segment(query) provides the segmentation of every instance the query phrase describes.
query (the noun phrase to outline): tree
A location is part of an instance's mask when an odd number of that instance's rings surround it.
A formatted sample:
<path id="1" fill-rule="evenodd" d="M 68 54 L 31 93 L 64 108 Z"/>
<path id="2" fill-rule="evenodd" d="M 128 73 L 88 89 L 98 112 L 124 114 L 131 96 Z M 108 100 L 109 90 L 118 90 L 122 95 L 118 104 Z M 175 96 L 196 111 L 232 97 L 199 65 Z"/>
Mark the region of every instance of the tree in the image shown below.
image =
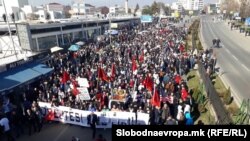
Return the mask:
<path id="1" fill-rule="evenodd" d="M 152 13 L 155 14 L 159 13 L 160 11 L 159 5 L 154 1 L 152 5 L 151 4 Z"/>
<path id="2" fill-rule="evenodd" d="M 136 13 L 140 8 L 138 3 L 137 2 L 134 12 L 135 15 Z"/>
<path id="3" fill-rule="evenodd" d="M 240 15 L 242 18 L 246 18 L 250 16 L 250 10 L 249 12 L 250 8 L 249 9 L 250 5 L 250 0 L 241 0 L 240 11 Z"/>
<path id="4" fill-rule="evenodd" d="M 109 8 L 107 7 L 102 7 L 101 10 L 101 14 L 106 15 L 109 13 Z"/>
<path id="5" fill-rule="evenodd" d="M 166 6 L 165 5 L 163 2 L 157 2 L 157 8 L 159 13 L 161 9 L 162 10 L 164 10 L 162 11 L 165 12 L 160 14 L 170 15 L 170 7 Z"/>
<path id="6" fill-rule="evenodd" d="M 143 7 L 142 14 L 147 15 L 152 15 L 153 14 L 152 10 L 150 6 L 147 5 Z"/>
<path id="7" fill-rule="evenodd" d="M 238 0 L 224 0 L 221 6 L 221 10 L 226 10 L 227 12 L 228 15 L 230 12 L 235 12 L 239 11 L 240 6 L 238 2 Z"/>
<path id="8" fill-rule="evenodd" d="M 3 13 L 2 17 L 5 23 L 7 22 L 6 15 L 4 14 Z"/>

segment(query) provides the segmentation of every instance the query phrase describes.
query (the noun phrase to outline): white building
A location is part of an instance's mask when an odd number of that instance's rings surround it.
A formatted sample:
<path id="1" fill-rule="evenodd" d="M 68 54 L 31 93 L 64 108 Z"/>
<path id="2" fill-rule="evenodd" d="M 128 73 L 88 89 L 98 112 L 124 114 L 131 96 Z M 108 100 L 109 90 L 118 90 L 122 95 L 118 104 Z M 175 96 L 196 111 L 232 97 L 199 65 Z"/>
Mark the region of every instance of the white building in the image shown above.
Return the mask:
<path id="1" fill-rule="evenodd" d="M 0 15 L 1 15 L 0 17 L 2 18 L 2 15 L 5 14 L 4 5 L 3 7 L 3 3 L 4 1 L 7 13 L 7 18 L 8 16 L 10 20 L 10 16 L 8 15 L 11 15 L 13 13 L 15 17 L 15 19 L 16 21 L 20 19 L 21 15 L 20 16 L 21 8 L 22 7 L 24 7 L 24 5 L 28 5 L 28 3 L 29 5 L 28 0 L 0 0 Z"/>
<path id="2" fill-rule="evenodd" d="M 109 7 L 109 13 L 116 14 L 114 13 L 118 13 L 116 12 L 120 9 L 116 6 L 112 7 Z"/>
<path id="3" fill-rule="evenodd" d="M 64 6 L 58 3 L 48 3 L 50 4 L 46 5 L 47 10 L 50 16 L 51 21 L 52 20 L 64 18 Z"/>
<path id="4" fill-rule="evenodd" d="M 180 5 L 186 10 L 199 10 L 203 9 L 204 4 L 204 0 L 178 0 L 177 5 L 179 5 L 179 11 L 180 9 Z"/>
<path id="5" fill-rule="evenodd" d="M 116 14 L 114 15 L 121 14 L 125 14 L 126 13 L 126 9 L 124 7 L 117 5 L 116 5 L 112 7 L 109 7 L 109 13 L 112 14 Z"/>
<path id="6" fill-rule="evenodd" d="M 72 6 L 72 8 L 73 14 L 78 15 L 84 15 L 86 12 L 85 4 L 84 0 L 79 0 L 77 1 L 75 0 Z"/>
<path id="7" fill-rule="evenodd" d="M 85 14 L 88 15 L 94 15 L 95 13 L 95 9 L 96 11 L 95 6 L 89 4 L 85 4 Z"/>
<path id="8" fill-rule="evenodd" d="M 178 6 L 177 2 L 173 2 L 171 6 L 171 9 L 174 10 L 178 10 Z"/>
<path id="9" fill-rule="evenodd" d="M 48 15 L 47 11 L 43 9 L 40 9 L 34 13 L 37 15 L 38 15 L 38 19 L 42 21 L 46 21 Z"/>

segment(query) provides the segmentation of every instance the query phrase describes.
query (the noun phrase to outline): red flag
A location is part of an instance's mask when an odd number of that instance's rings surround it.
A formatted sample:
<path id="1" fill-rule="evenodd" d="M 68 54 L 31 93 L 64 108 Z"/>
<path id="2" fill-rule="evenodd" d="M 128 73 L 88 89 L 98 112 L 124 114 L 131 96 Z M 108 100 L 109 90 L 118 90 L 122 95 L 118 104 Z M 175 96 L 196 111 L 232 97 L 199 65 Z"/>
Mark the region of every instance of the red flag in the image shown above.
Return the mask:
<path id="1" fill-rule="evenodd" d="M 148 74 L 146 78 L 144 81 L 144 85 L 147 90 L 152 91 L 153 91 L 153 81 Z"/>
<path id="2" fill-rule="evenodd" d="M 69 80 L 70 80 L 69 74 L 65 71 L 63 72 L 62 81 L 60 81 L 64 84 Z"/>
<path id="3" fill-rule="evenodd" d="M 101 103 L 99 108 L 102 108 L 104 104 L 104 95 L 100 93 L 98 93 L 97 95 L 96 93 L 96 98 L 99 102 L 100 100 L 100 104 Z"/>
<path id="4" fill-rule="evenodd" d="M 115 64 L 113 62 L 111 72 L 111 76 L 112 80 L 114 80 L 116 71 Z"/>
<path id="5" fill-rule="evenodd" d="M 106 74 L 102 68 L 98 68 L 98 78 L 103 81 L 109 81 L 109 79 Z"/>
<path id="6" fill-rule="evenodd" d="M 139 57 L 139 61 L 142 62 L 144 61 L 144 52 L 142 52 L 142 53 Z"/>
<path id="7" fill-rule="evenodd" d="M 79 94 L 80 93 L 78 89 L 77 88 L 77 84 L 78 86 L 77 81 L 73 80 L 75 81 L 72 82 L 73 86 L 72 94 L 75 96 Z"/>
<path id="8" fill-rule="evenodd" d="M 104 70 L 102 69 L 101 68 L 102 74 L 102 79 L 103 81 L 107 81 L 108 83 L 109 79 Z"/>
<path id="9" fill-rule="evenodd" d="M 50 109 L 49 108 L 48 113 L 45 117 L 46 122 L 47 121 L 51 121 L 54 120 L 54 112 Z"/>
<path id="10" fill-rule="evenodd" d="M 152 106 L 156 106 L 160 107 L 160 97 L 158 92 L 159 91 L 155 89 L 153 96 L 151 100 L 151 102 Z"/>
<path id="11" fill-rule="evenodd" d="M 102 80 L 102 69 L 100 68 L 98 68 L 98 79 Z"/>
<path id="12" fill-rule="evenodd" d="M 133 71 L 137 70 L 137 66 L 136 61 L 134 58 L 132 61 L 132 71 L 135 72 Z"/>

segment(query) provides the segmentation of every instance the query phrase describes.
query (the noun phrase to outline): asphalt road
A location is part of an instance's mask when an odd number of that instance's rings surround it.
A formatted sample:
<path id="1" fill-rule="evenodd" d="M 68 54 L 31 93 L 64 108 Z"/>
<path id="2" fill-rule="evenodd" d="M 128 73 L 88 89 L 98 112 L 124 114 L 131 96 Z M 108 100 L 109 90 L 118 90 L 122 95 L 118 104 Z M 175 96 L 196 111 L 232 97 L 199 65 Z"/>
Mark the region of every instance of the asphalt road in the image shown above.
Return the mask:
<path id="1" fill-rule="evenodd" d="M 226 22 L 222 21 L 212 21 L 213 16 L 201 16 L 201 35 L 203 44 L 207 48 L 212 47 L 212 39 L 219 38 L 221 41 L 221 47 L 214 50 L 217 60 L 217 66 L 219 69 L 221 77 L 227 87 L 230 87 L 233 94 L 234 98 L 239 105 L 243 99 L 250 99 L 250 94 L 249 90 L 250 86 L 249 79 L 250 81 L 250 63 L 249 59 L 250 53 L 250 37 L 244 37 L 244 34 L 240 34 L 239 31 L 231 31 L 230 27 L 228 26 Z"/>
<path id="2" fill-rule="evenodd" d="M 28 135 L 28 131 L 26 130 L 24 134 L 19 137 L 16 141 L 71 141 L 72 137 L 73 136 L 77 137 L 81 140 L 79 141 L 94 141 L 92 138 L 92 130 L 89 128 L 84 128 L 80 126 L 66 124 L 56 123 L 47 123 L 39 133 L 34 133 L 30 136 Z M 111 141 L 111 129 L 105 129 L 107 130 L 101 129 L 97 129 L 96 135 L 101 134 L 104 136 L 107 141 Z M 0 139 L 2 141 L 6 141 L 1 139 Z"/>

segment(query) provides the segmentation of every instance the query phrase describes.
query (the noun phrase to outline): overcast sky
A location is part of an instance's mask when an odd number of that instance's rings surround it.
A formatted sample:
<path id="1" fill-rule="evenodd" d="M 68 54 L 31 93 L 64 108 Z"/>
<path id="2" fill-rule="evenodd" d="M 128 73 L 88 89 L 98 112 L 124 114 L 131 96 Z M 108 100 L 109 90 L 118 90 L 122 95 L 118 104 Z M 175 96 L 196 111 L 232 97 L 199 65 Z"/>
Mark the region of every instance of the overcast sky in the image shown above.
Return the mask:
<path id="1" fill-rule="evenodd" d="M 103 5 L 109 6 L 113 6 L 117 4 L 118 5 L 124 5 L 124 1 L 126 0 L 85 0 L 85 2 L 98 7 L 99 6 L 105 6 Z M 40 5 L 55 2 L 67 5 L 67 4 L 71 4 L 73 0 L 29 0 L 30 4 L 33 5 Z M 129 7 L 136 7 L 134 6 L 138 3 L 142 8 L 145 5 L 150 5 L 155 1 L 153 0 L 128 0 Z M 154 0 L 157 2 L 171 3 L 178 0 Z M 207 3 L 213 3 L 219 1 L 217 0 L 204 0 L 206 4 Z"/>

